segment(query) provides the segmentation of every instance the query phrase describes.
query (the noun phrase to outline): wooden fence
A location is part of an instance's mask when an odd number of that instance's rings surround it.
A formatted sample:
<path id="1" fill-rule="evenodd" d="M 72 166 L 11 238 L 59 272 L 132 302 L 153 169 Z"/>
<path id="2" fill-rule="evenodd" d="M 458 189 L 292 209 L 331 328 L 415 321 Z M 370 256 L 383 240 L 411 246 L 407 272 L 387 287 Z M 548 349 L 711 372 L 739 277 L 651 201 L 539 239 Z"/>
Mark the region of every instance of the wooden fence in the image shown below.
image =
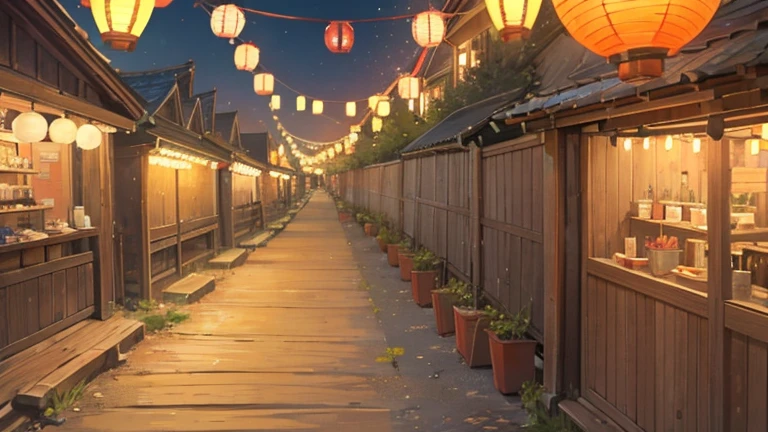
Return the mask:
<path id="1" fill-rule="evenodd" d="M 543 144 L 538 134 L 483 149 L 451 148 L 415 157 L 338 174 L 332 183 L 335 193 L 354 206 L 385 214 L 390 222 L 414 240 L 417 246 L 426 247 L 445 260 L 449 272 L 457 278 L 480 285 L 494 302 L 510 311 L 515 312 L 530 305 L 532 316 L 532 333 L 539 341 L 543 341 L 544 316 L 543 309 Z M 473 238 L 473 220 L 477 225 L 477 239 Z M 473 193 L 473 181 L 477 182 L 476 192 Z M 480 249 L 473 254 L 474 244 Z"/>

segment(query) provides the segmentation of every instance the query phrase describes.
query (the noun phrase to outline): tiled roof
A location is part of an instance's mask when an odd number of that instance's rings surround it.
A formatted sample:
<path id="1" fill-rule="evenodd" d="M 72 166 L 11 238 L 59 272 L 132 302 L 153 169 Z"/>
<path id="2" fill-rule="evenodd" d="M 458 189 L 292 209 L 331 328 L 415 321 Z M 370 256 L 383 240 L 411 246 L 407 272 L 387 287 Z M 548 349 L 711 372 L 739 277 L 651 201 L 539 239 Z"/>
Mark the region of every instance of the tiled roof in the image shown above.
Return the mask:
<path id="1" fill-rule="evenodd" d="M 214 118 L 215 116 L 215 109 L 216 91 L 215 89 L 208 92 L 192 96 L 194 98 L 199 98 L 201 103 L 201 107 L 203 118 L 205 132 L 214 132 L 215 122 Z"/>
<path id="2" fill-rule="evenodd" d="M 505 93 L 484 100 L 463 108 L 453 113 L 424 134 L 409 144 L 401 153 L 406 153 L 430 148 L 453 141 L 457 141 L 460 135 L 476 129 L 481 126 L 500 108 L 507 105 L 512 101 L 523 95 L 524 89 L 518 89 Z"/>
<path id="3" fill-rule="evenodd" d="M 149 113 L 155 113 L 166 99 L 178 82 L 177 80 L 185 74 L 190 74 L 194 67 L 190 62 L 184 64 L 162 69 L 150 71 L 123 73 L 120 74 L 121 79 L 135 91 L 146 103 L 145 107 Z"/>
<path id="4" fill-rule="evenodd" d="M 268 145 L 268 135 L 265 131 L 264 133 L 245 133 L 241 134 L 241 141 L 243 146 L 247 151 L 249 156 L 257 161 L 265 164 L 269 164 Z"/>
<path id="5" fill-rule="evenodd" d="M 194 112 L 195 105 L 197 104 L 198 98 L 193 98 L 182 101 L 182 105 L 183 121 L 185 125 L 188 125 Z"/>

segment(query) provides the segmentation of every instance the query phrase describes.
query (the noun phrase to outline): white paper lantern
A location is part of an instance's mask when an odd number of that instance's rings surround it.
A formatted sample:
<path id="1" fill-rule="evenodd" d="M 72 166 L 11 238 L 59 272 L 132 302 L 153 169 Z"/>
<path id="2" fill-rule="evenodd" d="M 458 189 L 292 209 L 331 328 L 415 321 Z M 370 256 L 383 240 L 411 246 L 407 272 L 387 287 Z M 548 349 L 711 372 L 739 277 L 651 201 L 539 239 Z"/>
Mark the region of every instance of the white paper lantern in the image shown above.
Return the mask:
<path id="1" fill-rule="evenodd" d="M 78 130 L 76 136 L 77 147 L 86 150 L 90 150 L 98 148 L 101 144 L 102 140 L 102 133 L 96 126 L 89 124 L 84 124 Z"/>
<path id="2" fill-rule="evenodd" d="M 278 154 L 280 157 L 284 156 L 285 152 L 285 148 L 283 144 L 280 144 L 279 148 L 278 146 Z"/>
<path id="3" fill-rule="evenodd" d="M 432 10 L 421 13 L 414 17 L 412 24 L 412 30 L 413 36 L 417 44 L 423 47 L 428 48 L 435 47 L 441 44 L 444 38 L 446 29 L 442 13 Z"/>
<path id="4" fill-rule="evenodd" d="M 381 131 L 383 126 L 383 122 L 381 118 L 375 116 L 372 120 L 372 130 L 375 134 Z"/>
<path id="5" fill-rule="evenodd" d="M 352 134 L 351 132 L 348 138 L 348 139 L 351 144 L 355 144 L 359 139 L 359 137 L 358 133 L 354 132 Z"/>
<path id="6" fill-rule="evenodd" d="M 213 33 L 218 37 L 229 39 L 237 38 L 243 30 L 246 20 L 244 13 L 235 4 L 227 4 L 216 7 L 211 14 L 210 22 Z"/>
<path id="7" fill-rule="evenodd" d="M 419 78 L 415 77 L 402 77 L 398 82 L 398 86 L 399 94 L 402 99 L 406 99 L 410 100 L 418 98 L 420 93 L 420 83 Z"/>
<path id="8" fill-rule="evenodd" d="M 37 112 L 32 111 L 19 114 L 12 122 L 12 130 L 15 137 L 19 142 L 26 143 L 36 143 L 45 139 L 48 131 L 48 124 L 45 118 Z"/>
<path id="9" fill-rule="evenodd" d="M 76 124 L 71 120 L 63 117 L 54 120 L 49 126 L 48 135 L 52 142 L 60 144 L 70 144 L 75 141 L 78 129 Z"/>
<path id="10" fill-rule="evenodd" d="M 272 95 L 271 100 L 271 109 L 274 110 L 280 110 L 281 106 L 281 99 L 280 95 Z"/>
<path id="11" fill-rule="evenodd" d="M 301 112 L 306 110 L 306 97 L 302 96 L 298 96 L 297 99 L 297 111 Z"/>
<path id="12" fill-rule="evenodd" d="M 335 151 L 340 154 L 341 153 L 343 152 L 343 148 L 344 148 L 342 143 L 336 143 L 334 146 Z"/>
<path id="13" fill-rule="evenodd" d="M 315 115 L 319 115 L 323 113 L 323 110 L 324 106 L 323 102 L 318 100 L 314 100 L 312 106 L 312 113 Z"/>
<path id="14" fill-rule="evenodd" d="M 369 105 L 369 108 L 374 111 L 375 111 L 379 101 L 381 97 L 380 95 L 376 95 L 369 97 L 368 101 Z"/>
<path id="15" fill-rule="evenodd" d="M 262 73 L 254 75 L 254 90 L 257 95 L 266 96 L 271 95 L 274 90 L 274 76 L 269 73 Z"/>
<path id="16" fill-rule="evenodd" d="M 346 115 L 349 117 L 355 117 L 356 115 L 356 103 L 354 102 L 347 102 L 346 107 Z"/>
<path id="17" fill-rule="evenodd" d="M 389 100 L 381 100 L 378 104 L 376 111 L 376 115 L 379 117 L 386 117 L 390 115 L 391 108 Z"/>
<path id="18" fill-rule="evenodd" d="M 260 50 L 254 44 L 250 43 L 244 43 L 240 45 L 235 49 L 234 58 L 234 62 L 238 70 L 251 71 L 255 70 L 259 62 L 260 56 Z"/>

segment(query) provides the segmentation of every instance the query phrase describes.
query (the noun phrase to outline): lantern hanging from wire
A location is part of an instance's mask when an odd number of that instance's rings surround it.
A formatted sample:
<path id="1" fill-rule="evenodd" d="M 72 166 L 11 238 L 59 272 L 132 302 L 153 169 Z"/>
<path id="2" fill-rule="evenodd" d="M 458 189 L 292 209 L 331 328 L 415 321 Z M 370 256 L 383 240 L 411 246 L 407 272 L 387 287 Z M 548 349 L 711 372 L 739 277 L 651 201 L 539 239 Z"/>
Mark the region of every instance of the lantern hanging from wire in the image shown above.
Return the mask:
<path id="1" fill-rule="evenodd" d="M 372 132 L 377 133 L 381 131 L 383 126 L 383 122 L 381 118 L 377 117 L 373 117 L 371 124 L 372 126 Z"/>
<path id="2" fill-rule="evenodd" d="M 329 159 L 333 159 L 335 156 L 335 152 L 333 148 L 329 148 L 327 151 L 327 155 Z"/>
<path id="3" fill-rule="evenodd" d="M 498 30 L 501 37 L 504 42 L 527 39 L 539 13 L 542 4 L 542 0 L 485 0 L 486 8 L 494 26 Z"/>
<path id="4" fill-rule="evenodd" d="M 260 73 L 255 75 L 254 76 L 254 90 L 257 95 L 268 96 L 272 94 L 274 90 L 274 76 L 270 73 Z"/>
<path id="5" fill-rule="evenodd" d="M 252 43 L 248 42 L 240 45 L 235 49 L 234 58 L 235 65 L 237 69 L 251 72 L 255 70 L 259 62 L 260 54 L 260 50 Z"/>
<path id="6" fill-rule="evenodd" d="M 312 104 L 312 114 L 316 115 L 320 115 L 323 113 L 324 105 L 322 101 L 318 100 L 314 100 Z"/>
<path id="7" fill-rule="evenodd" d="M 358 132 L 358 133 L 362 131 L 362 129 L 360 125 L 359 124 L 357 125 L 351 125 L 350 128 L 350 133 L 354 132 Z"/>
<path id="8" fill-rule="evenodd" d="M 145 29 L 155 8 L 163 8 L 169 5 L 173 0 L 81 0 L 81 5 L 90 8 L 103 42 L 112 49 L 130 52 L 134 51 L 139 38 Z"/>
<path id="9" fill-rule="evenodd" d="M 382 97 L 381 95 L 374 95 L 370 97 L 369 96 L 368 102 L 369 108 L 374 111 L 375 111 L 379 101 Z"/>
<path id="10" fill-rule="evenodd" d="M 281 106 L 281 99 L 280 95 L 273 94 L 271 98 L 271 101 L 270 106 L 273 111 L 278 110 L 280 110 Z"/>
<path id="11" fill-rule="evenodd" d="M 351 50 L 354 43 L 354 30 L 350 23 L 342 21 L 333 21 L 326 27 L 324 39 L 327 47 L 331 52 L 338 54 L 349 53 Z"/>
<path id="12" fill-rule="evenodd" d="M 356 103 L 354 102 L 347 102 L 346 107 L 346 116 L 351 117 L 355 117 L 356 115 Z"/>
<path id="13" fill-rule="evenodd" d="M 713 17 L 722 0 L 656 0 L 652 1 L 554 0 L 555 9 L 564 26 L 572 37 L 588 49 L 618 65 L 619 78 L 624 81 L 637 81 L 657 78 L 663 76 L 664 60 L 667 56 L 675 55 L 687 44 L 702 32 Z"/>
<path id="14" fill-rule="evenodd" d="M 298 96 L 296 101 L 297 103 L 297 111 L 301 112 L 306 110 L 306 97 L 304 96 Z"/>
<path id="15" fill-rule="evenodd" d="M 229 39 L 237 38 L 243 30 L 246 20 L 245 15 L 239 7 L 233 4 L 225 4 L 217 7 L 212 11 L 210 19 L 211 28 L 214 34 L 218 37 Z"/>
<path id="16" fill-rule="evenodd" d="M 50 124 L 48 131 L 48 136 L 52 142 L 60 144 L 71 144 L 75 141 L 78 127 L 72 120 L 64 117 L 56 119 Z"/>
<path id="17" fill-rule="evenodd" d="M 407 76 L 399 79 L 398 84 L 398 88 L 399 94 L 402 99 L 412 100 L 418 98 L 420 93 L 420 83 L 419 78 L 415 77 Z"/>
<path id="18" fill-rule="evenodd" d="M 377 106 L 376 111 L 376 115 L 379 117 L 386 117 L 390 115 L 391 109 L 390 101 L 386 99 L 384 100 L 380 100 Z"/>
<path id="19" fill-rule="evenodd" d="M 359 139 L 359 134 L 355 132 L 349 133 L 348 140 L 350 144 L 355 144 Z"/>
<path id="20" fill-rule="evenodd" d="M 86 150 L 92 150 L 98 148 L 102 142 L 102 133 L 99 128 L 91 124 L 85 124 L 80 126 L 76 135 L 76 139 L 77 147 Z"/>
<path id="21" fill-rule="evenodd" d="M 21 143 L 36 143 L 44 140 L 48 132 L 49 125 L 46 119 L 40 114 L 34 111 L 30 111 L 18 115 L 13 121 L 11 126 L 14 137 Z"/>
<path id="22" fill-rule="evenodd" d="M 343 152 L 344 147 L 342 143 L 340 142 L 339 142 L 334 145 L 334 147 L 335 151 L 340 154 Z"/>
<path id="23" fill-rule="evenodd" d="M 434 10 L 430 10 L 419 14 L 414 17 L 412 21 L 412 31 L 414 39 L 418 45 L 427 48 L 435 47 L 441 44 L 445 36 L 446 28 L 442 13 Z"/>

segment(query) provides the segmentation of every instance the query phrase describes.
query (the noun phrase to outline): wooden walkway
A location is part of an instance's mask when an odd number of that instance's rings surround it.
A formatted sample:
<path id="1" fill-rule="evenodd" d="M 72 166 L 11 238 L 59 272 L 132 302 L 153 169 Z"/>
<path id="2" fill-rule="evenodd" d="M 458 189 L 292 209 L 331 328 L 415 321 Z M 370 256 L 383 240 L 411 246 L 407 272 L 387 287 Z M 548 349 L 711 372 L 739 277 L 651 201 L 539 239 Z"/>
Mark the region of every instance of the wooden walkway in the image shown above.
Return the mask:
<path id="1" fill-rule="evenodd" d="M 360 287 L 360 275 L 336 214 L 333 202 L 325 193 L 318 192 L 311 201 L 276 239 L 250 255 L 245 265 L 217 284 L 216 290 L 199 303 L 189 307 L 190 320 L 177 327 L 171 335 L 149 338 L 131 354 L 126 365 L 100 377 L 89 387 L 77 413 L 69 412 L 63 431 L 279 431 L 391 432 L 390 410 L 374 390 L 375 381 L 395 376 L 395 372 L 389 364 L 375 362 L 375 358 L 385 352 L 386 344 L 365 290 Z"/>

